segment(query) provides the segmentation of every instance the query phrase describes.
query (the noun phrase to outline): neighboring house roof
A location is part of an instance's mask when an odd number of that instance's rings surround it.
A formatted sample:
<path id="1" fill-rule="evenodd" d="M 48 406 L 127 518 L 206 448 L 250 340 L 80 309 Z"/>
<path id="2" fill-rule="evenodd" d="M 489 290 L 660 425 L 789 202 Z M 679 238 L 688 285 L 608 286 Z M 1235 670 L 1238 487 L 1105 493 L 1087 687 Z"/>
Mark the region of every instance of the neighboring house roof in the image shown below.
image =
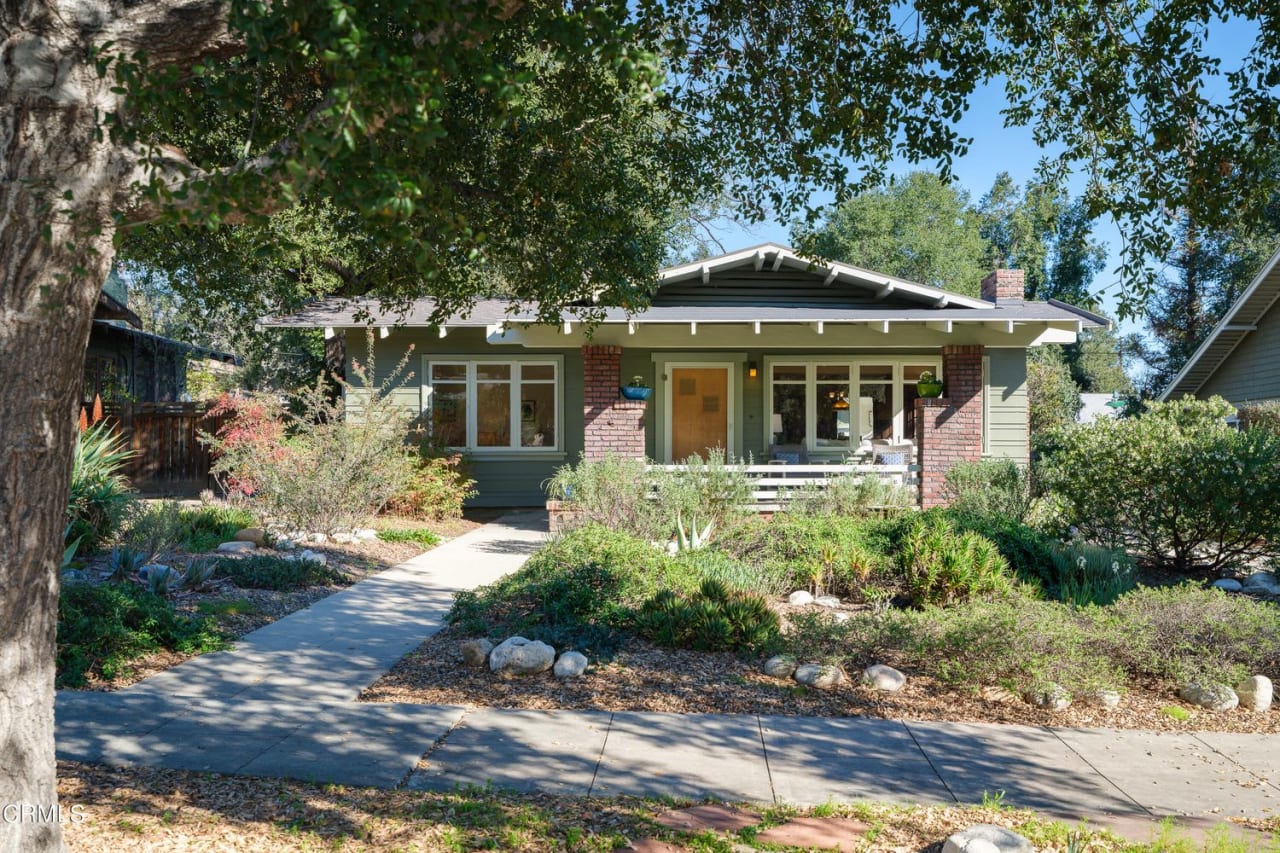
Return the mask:
<path id="1" fill-rule="evenodd" d="M 1280 297 L 1280 250 L 1263 265 L 1261 270 L 1158 398 L 1163 401 L 1197 393 L 1210 378 L 1225 362 L 1246 337 L 1257 330 L 1259 323 Z"/>
<path id="2" fill-rule="evenodd" d="M 659 287 L 649 308 L 633 313 L 617 308 L 603 308 L 601 322 L 606 324 L 883 323 L 900 322 L 929 323 L 948 328 L 953 323 L 1064 323 L 1078 329 L 1109 325 L 1105 317 L 1054 300 L 1039 303 L 1010 298 L 994 303 L 838 263 L 812 263 L 782 245 L 763 244 L 716 257 L 664 269 L 659 274 Z M 385 310 L 377 299 L 330 299 L 318 301 L 293 314 L 261 318 L 260 325 L 270 327 L 430 326 L 435 304 L 429 297 L 414 300 L 405 311 Z M 443 327 L 492 327 L 539 323 L 536 307 L 497 299 L 479 300 L 467 314 L 448 317 Z"/>
<path id="3" fill-rule="evenodd" d="M 94 313 L 94 320 L 112 320 L 125 322 L 137 329 L 142 328 L 142 322 L 139 316 L 116 298 L 105 290 L 100 291 L 97 304 Z"/>

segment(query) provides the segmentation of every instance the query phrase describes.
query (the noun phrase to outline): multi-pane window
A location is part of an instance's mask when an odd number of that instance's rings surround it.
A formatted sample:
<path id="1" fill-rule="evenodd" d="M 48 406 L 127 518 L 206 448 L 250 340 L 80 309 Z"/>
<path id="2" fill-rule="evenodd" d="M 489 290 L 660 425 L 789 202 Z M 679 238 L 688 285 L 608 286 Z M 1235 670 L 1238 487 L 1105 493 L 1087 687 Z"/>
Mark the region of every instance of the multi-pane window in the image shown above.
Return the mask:
<path id="1" fill-rule="evenodd" d="M 485 361 L 430 362 L 427 371 L 427 395 L 432 435 L 444 446 L 477 451 L 538 449 L 555 450 L 559 448 L 558 415 L 558 362 Z"/>
<path id="2" fill-rule="evenodd" d="M 779 361 L 770 365 L 769 375 L 771 426 L 770 442 L 774 445 L 804 445 L 815 451 L 855 448 L 864 441 L 883 440 L 896 442 L 914 439 L 916 383 L 924 370 L 939 376 L 940 363 L 926 359 L 890 359 L 873 357 L 850 361 L 820 360 L 787 362 Z"/>

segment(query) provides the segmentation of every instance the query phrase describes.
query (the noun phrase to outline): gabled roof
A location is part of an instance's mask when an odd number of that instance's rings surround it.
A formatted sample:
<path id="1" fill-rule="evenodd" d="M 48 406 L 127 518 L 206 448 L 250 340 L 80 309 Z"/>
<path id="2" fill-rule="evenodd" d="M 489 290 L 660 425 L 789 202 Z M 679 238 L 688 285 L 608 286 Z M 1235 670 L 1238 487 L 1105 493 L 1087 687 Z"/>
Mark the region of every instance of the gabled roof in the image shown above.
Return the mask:
<path id="1" fill-rule="evenodd" d="M 943 308 L 948 306 L 984 309 L 992 307 L 986 301 L 838 262 L 815 262 L 797 255 L 792 248 L 773 243 L 766 243 L 717 256 L 668 268 L 659 272 L 660 288 L 683 281 L 698 280 L 709 286 L 713 275 L 731 270 L 748 270 L 758 273 L 778 273 L 784 270 L 821 275 L 823 288 L 843 284 L 869 292 L 872 299 L 881 300 L 892 294 L 927 307 Z"/>
<path id="2" fill-rule="evenodd" d="M 1276 252 L 1263 266 L 1257 275 L 1158 398 L 1162 401 L 1178 398 L 1187 394 L 1195 395 L 1248 335 L 1256 331 L 1261 320 L 1280 297 L 1280 251 Z"/>
<path id="3" fill-rule="evenodd" d="M 894 322 L 979 323 L 1064 323 L 1080 329 L 1109 325 L 1106 318 L 1061 302 L 1029 302 L 1019 299 L 1006 299 L 993 303 L 840 263 L 813 263 L 787 247 L 768 243 L 659 271 L 659 287 L 649 308 L 632 314 L 617 308 L 604 308 L 600 321 L 605 324 L 746 323 L 885 323 Z M 384 310 L 377 299 L 323 299 L 291 315 L 263 317 L 259 325 L 274 327 L 429 326 L 435 303 L 430 298 L 417 299 L 403 312 Z M 467 314 L 448 317 L 444 327 L 478 327 L 539 323 L 536 307 L 491 299 L 478 301 Z"/>

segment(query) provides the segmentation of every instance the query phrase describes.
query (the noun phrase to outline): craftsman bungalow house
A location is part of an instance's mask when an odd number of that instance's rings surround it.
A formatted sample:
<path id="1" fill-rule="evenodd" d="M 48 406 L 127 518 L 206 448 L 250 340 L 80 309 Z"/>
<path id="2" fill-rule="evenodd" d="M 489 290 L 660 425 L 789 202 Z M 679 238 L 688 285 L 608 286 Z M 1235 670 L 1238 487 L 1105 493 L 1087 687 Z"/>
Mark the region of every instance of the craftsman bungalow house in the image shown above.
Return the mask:
<path id="1" fill-rule="evenodd" d="M 469 454 L 481 505 L 528 505 L 543 501 L 542 484 L 560 464 L 611 453 L 672 462 L 717 446 L 734 456 L 779 462 L 908 461 L 919 464 L 923 504 L 937 502 L 942 475 L 955 460 L 1000 457 L 1026 462 L 1028 455 L 1026 350 L 1037 345 L 1072 343 L 1082 329 L 1106 324 L 1098 315 L 1058 302 L 1026 302 L 1022 271 L 998 269 L 983 282 L 983 298 L 969 297 L 838 263 L 812 263 L 782 245 L 766 244 L 663 270 L 650 308 L 632 315 L 612 308 L 592 330 L 570 316 L 555 324 L 533 322 L 536 312 L 512 311 L 506 301 L 481 301 L 468 316 L 429 326 L 432 303 L 423 299 L 404 317 L 381 311 L 376 302 L 323 300 L 291 316 L 262 318 L 262 326 L 325 328 L 327 336 L 362 334 L 367 321 L 376 326 L 379 365 L 393 365 L 412 343 L 414 379 L 395 392 L 406 409 L 422 414 L 438 439 Z M 943 380 L 941 398 L 921 398 L 915 384 L 925 370 Z M 649 401 L 625 400 L 619 391 L 635 377 L 653 390 Z"/>

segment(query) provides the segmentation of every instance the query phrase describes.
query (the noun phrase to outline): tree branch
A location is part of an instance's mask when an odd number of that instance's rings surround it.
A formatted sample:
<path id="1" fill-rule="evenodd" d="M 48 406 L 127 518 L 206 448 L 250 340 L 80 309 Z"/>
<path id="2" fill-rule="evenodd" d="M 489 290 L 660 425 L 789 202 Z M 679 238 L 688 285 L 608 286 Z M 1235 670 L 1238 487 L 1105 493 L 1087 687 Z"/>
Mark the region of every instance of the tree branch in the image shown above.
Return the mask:
<path id="1" fill-rule="evenodd" d="M 243 52 L 245 46 L 242 38 L 231 32 L 229 25 L 231 5 L 227 0 L 150 0 L 140 4 L 114 4 L 117 17 L 109 27 L 109 38 L 130 54 L 142 52 L 151 65 L 177 64 L 186 67 L 203 58 L 232 56 Z"/>

